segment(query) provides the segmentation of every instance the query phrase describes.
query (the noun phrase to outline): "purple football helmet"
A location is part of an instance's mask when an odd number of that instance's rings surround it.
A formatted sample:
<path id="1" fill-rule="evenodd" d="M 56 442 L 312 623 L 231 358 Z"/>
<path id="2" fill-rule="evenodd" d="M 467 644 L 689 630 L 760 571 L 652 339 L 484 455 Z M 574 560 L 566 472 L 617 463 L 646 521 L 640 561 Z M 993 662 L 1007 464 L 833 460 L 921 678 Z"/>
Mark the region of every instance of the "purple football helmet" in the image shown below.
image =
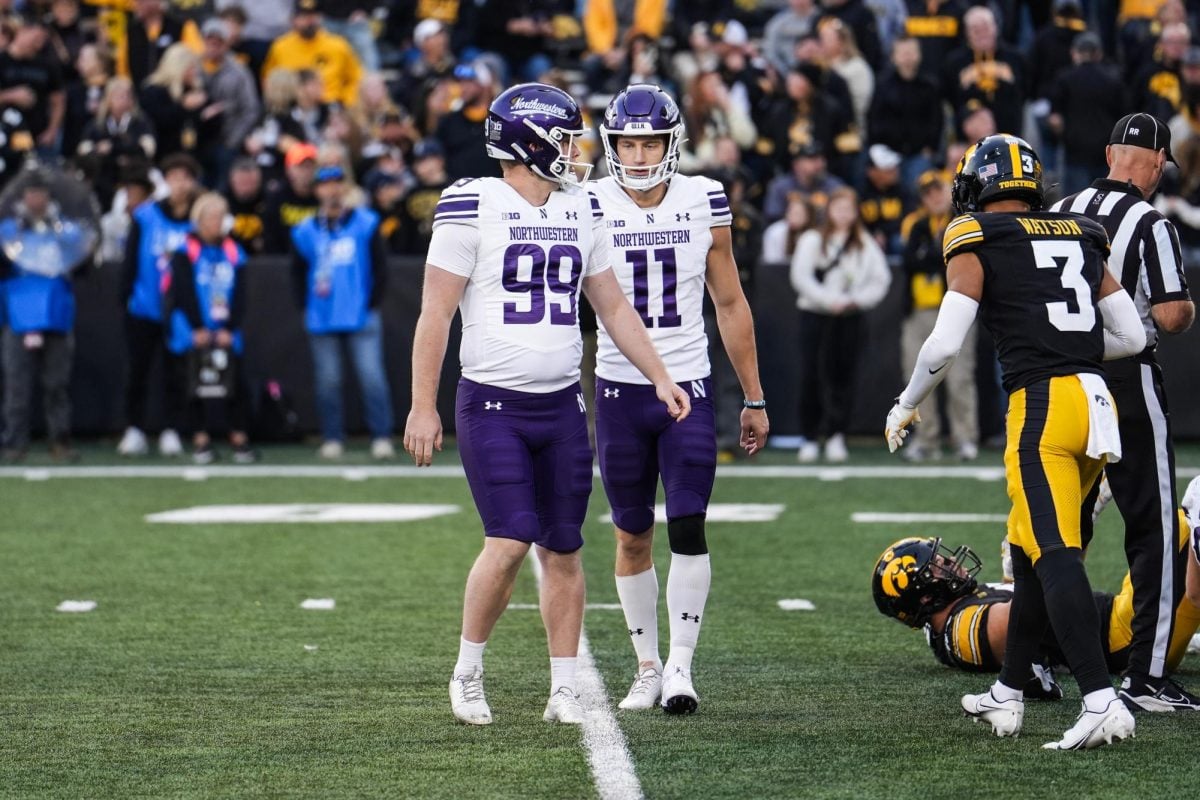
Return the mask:
<path id="1" fill-rule="evenodd" d="M 579 106 L 567 93 L 555 87 L 539 83 L 526 83 L 514 86 L 501 93 L 490 105 L 485 125 L 485 138 L 487 153 L 491 158 L 519 161 L 542 178 L 567 186 L 585 183 L 592 168 L 588 163 L 571 160 L 578 140 L 587 135 Z"/>
<path id="2" fill-rule="evenodd" d="M 600 131 L 610 175 L 623 187 L 644 192 L 669 179 L 677 172 L 680 148 L 685 139 L 685 129 L 678 106 L 674 100 L 658 86 L 646 84 L 634 84 L 618 93 L 609 104 Z M 618 136 L 663 136 L 667 139 L 663 162 L 650 167 L 628 167 L 622 164 L 617 153 L 616 142 Z"/>

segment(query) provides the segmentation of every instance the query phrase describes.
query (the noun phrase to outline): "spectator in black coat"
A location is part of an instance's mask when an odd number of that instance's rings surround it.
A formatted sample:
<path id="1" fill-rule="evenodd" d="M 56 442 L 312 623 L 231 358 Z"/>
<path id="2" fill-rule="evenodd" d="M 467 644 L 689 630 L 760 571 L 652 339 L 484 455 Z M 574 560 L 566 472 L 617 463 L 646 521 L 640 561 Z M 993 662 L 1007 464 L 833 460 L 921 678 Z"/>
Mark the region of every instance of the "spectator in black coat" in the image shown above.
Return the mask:
<path id="1" fill-rule="evenodd" d="M 117 77 L 110 79 L 96 116 L 84 128 L 77 152 L 91 179 L 98 199 L 104 209 L 110 207 L 119 174 L 145 169 L 152 161 L 156 152 L 154 127 L 137 106 L 132 83 L 128 78 Z"/>
<path id="2" fill-rule="evenodd" d="M 998 39 L 998 28 L 993 12 L 985 6 L 977 6 L 970 9 L 964 18 L 968 44 L 950 55 L 943 70 L 942 85 L 943 95 L 960 118 L 974 100 L 990 109 L 995 116 L 998 130 L 1020 136 L 1023 131 L 1024 74 L 1022 57 L 1019 52 L 1000 43 Z"/>
<path id="3" fill-rule="evenodd" d="M 879 79 L 868 114 L 869 142 L 885 145 L 902 156 L 901 183 L 910 187 L 922 173 L 931 168 L 942 147 L 944 122 L 943 106 L 936 81 L 920 70 L 921 58 L 920 44 L 915 38 L 906 36 L 895 41 L 892 52 L 892 67 Z"/>
<path id="4" fill-rule="evenodd" d="M 1040 141 L 1038 149 L 1045 171 L 1059 173 L 1059 138 L 1048 123 L 1051 107 L 1049 96 L 1060 73 L 1072 66 L 1071 46 L 1075 38 L 1088 30 L 1079 0 L 1055 0 L 1053 20 L 1036 34 L 1028 61 L 1026 94 L 1032 100 L 1030 108 Z"/>
<path id="5" fill-rule="evenodd" d="M 1159 39 L 1159 46 L 1154 58 L 1138 75 L 1134 82 L 1136 109 L 1150 114 L 1162 120 L 1170 119 L 1179 111 L 1181 103 L 1182 61 L 1191 40 L 1191 32 L 1184 22 L 1164 26 Z"/>
<path id="6" fill-rule="evenodd" d="M 861 53 L 873 70 L 878 71 L 883 63 L 882 46 L 874 13 L 860 0 L 826 0 L 823 4 L 827 16 L 832 16 L 839 19 L 853 31 L 855 41 Z"/>
<path id="7" fill-rule="evenodd" d="M 964 0 L 905 0 L 908 15 L 905 26 L 906 34 L 916 39 L 920 46 L 921 54 L 920 61 L 922 72 L 940 82 L 939 69 L 953 51 L 963 45 L 963 18 L 968 6 Z"/>
<path id="8" fill-rule="evenodd" d="M 1049 123 L 1064 145 L 1064 165 L 1061 194 L 1069 195 L 1087 188 L 1095 178 L 1104 176 L 1107 172 L 1106 151 L 1108 133 L 1128 109 L 1127 92 L 1117 70 L 1104 62 L 1101 41 L 1095 33 L 1085 33 L 1078 36 L 1072 47 L 1074 66 L 1059 74 L 1050 92 L 1051 112 Z"/>
<path id="9" fill-rule="evenodd" d="M 167 50 L 159 61 L 157 70 L 146 80 L 141 92 L 141 105 L 153 123 L 158 139 L 158 150 L 161 157 L 181 152 L 194 156 L 209 142 L 215 141 L 219 135 L 222 123 L 220 106 L 212 102 L 204 88 L 199 56 L 183 44 L 176 44 Z"/>
<path id="10" fill-rule="evenodd" d="M 491 76 L 486 66 L 477 64 L 459 64 L 453 74 L 459 86 L 460 98 L 456 105 L 438 121 L 435 136 L 446 154 L 450 182 L 466 177 L 499 177 L 500 173 L 497 161 L 487 156 L 485 148 L 483 127 L 491 97 Z"/>

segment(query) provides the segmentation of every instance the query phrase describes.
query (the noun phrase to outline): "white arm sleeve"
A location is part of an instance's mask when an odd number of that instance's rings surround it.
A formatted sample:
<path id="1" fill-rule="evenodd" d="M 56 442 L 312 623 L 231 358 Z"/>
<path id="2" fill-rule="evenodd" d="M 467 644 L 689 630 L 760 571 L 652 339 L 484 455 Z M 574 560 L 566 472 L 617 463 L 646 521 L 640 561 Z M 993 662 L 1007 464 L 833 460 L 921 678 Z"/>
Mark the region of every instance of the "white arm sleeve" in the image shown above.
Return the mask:
<path id="1" fill-rule="evenodd" d="M 1104 334 L 1104 360 L 1110 360 L 1127 357 L 1141 352 L 1146 346 L 1146 333 L 1133 300 L 1125 290 L 1115 291 L 1099 301 L 1098 306 L 1103 320 Z"/>
<path id="2" fill-rule="evenodd" d="M 978 302 L 958 292 L 950 291 L 943 298 L 934 329 L 921 348 L 914 370 L 908 385 L 900 395 L 899 402 L 906 407 L 916 407 L 931 393 L 944 378 L 948 367 L 955 359 L 975 319 L 978 308 Z"/>
<path id="3" fill-rule="evenodd" d="M 468 278 L 472 275 L 476 264 L 480 238 L 479 228 L 472 224 L 456 224 L 444 222 L 434 226 L 426 259 L 427 263 L 461 277 Z"/>

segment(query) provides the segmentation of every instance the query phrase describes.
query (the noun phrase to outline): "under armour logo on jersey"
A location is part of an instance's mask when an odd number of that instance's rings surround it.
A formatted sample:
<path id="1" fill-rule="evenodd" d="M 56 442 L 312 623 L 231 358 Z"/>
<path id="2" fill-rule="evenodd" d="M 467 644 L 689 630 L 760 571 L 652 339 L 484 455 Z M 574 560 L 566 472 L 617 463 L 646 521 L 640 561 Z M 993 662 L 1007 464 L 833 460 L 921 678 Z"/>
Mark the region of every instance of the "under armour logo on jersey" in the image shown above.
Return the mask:
<path id="1" fill-rule="evenodd" d="M 702 398 L 706 397 L 706 388 L 702 381 L 692 381 L 691 384 L 693 397 L 698 398 Z"/>
<path id="2" fill-rule="evenodd" d="M 685 212 L 681 213 L 676 213 L 675 216 L 677 222 L 690 221 L 690 212 Z"/>
<path id="3" fill-rule="evenodd" d="M 484 405 L 486 410 L 502 410 L 502 402 L 496 401 L 498 402 L 485 401 Z"/>
<path id="4" fill-rule="evenodd" d="M 539 209 L 540 214 L 541 218 L 545 219 L 548 218 L 548 213 L 546 209 Z"/>
<path id="5" fill-rule="evenodd" d="M 619 398 L 619 388 L 605 388 L 603 393 L 605 398 Z"/>
<path id="6" fill-rule="evenodd" d="M 584 398 L 582 393 L 577 393 L 577 402 L 579 409 L 580 413 L 586 413 L 586 406 Z"/>
<path id="7" fill-rule="evenodd" d="M 629 635 L 644 635 L 644 629 L 640 628 L 636 629 L 628 629 Z"/>
<path id="8" fill-rule="evenodd" d="M 689 615 L 686 611 L 681 614 L 682 621 L 687 621 L 691 620 L 698 624 L 699 624 L 701 619 L 700 615 Z"/>
<path id="9" fill-rule="evenodd" d="M 578 212 L 572 211 L 565 212 L 566 219 L 571 220 L 578 220 Z"/>

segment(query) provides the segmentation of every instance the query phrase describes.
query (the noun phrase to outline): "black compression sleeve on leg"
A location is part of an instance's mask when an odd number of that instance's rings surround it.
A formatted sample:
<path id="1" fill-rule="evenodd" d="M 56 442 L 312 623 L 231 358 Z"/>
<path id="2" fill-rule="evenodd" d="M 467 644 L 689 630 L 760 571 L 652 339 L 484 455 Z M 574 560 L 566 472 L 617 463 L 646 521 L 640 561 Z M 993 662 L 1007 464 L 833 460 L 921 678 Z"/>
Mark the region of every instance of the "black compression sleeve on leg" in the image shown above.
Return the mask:
<path id="1" fill-rule="evenodd" d="M 668 534 L 671 553 L 682 555 L 703 555 L 708 553 L 705 535 L 705 517 L 701 515 L 693 515 L 668 521 Z"/>
<path id="2" fill-rule="evenodd" d="M 1112 687 L 1100 634 L 1101 628 L 1095 601 L 1083 563 L 1081 550 L 1073 548 L 1064 548 L 1044 553 L 1035 567 L 1043 588 L 1047 612 L 1066 661 L 1079 686 L 1081 694 Z"/>
<path id="3" fill-rule="evenodd" d="M 1031 666 L 1041 651 L 1041 641 L 1048 624 L 1046 605 L 1040 580 L 1030 559 L 1021 548 L 1013 546 L 1011 550 L 1015 583 L 1009 614 L 1004 658 L 999 678 L 1000 682 L 1011 688 L 1023 690 L 1032 676 Z"/>

